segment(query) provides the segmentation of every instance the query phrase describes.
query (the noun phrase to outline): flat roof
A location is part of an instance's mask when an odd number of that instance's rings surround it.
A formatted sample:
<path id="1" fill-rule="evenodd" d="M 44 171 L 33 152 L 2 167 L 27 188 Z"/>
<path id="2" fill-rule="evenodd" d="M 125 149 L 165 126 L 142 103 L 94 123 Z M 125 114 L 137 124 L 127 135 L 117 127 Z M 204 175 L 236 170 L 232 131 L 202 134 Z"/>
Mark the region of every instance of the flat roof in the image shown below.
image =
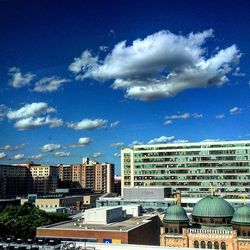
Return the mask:
<path id="1" fill-rule="evenodd" d="M 52 230 L 65 230 L 69 229 L 74 230 L 87 230 L 108 231 L 122 231 L 127 232 L 139 226 L 150 222 L 150 219 L 158 215 L 154 215 L 150 214 L 152 215 L 145 215 L 137 217 L 134 217 L 120 221 L 107 224 L 94 224 L 88 223 L 84 224 L 84 220 L 77 221 L 77 220 L 54 224 L 49 225 L 40 227 L 37 229 L 42 229 L 46 228 Z"/>

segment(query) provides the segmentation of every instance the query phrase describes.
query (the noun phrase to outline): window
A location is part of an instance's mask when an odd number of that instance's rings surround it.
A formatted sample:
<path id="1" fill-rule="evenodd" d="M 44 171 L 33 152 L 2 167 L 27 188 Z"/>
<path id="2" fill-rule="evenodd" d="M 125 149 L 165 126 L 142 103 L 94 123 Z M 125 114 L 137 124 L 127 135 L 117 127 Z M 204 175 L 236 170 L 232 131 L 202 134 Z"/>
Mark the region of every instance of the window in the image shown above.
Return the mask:
<path id="1" fill-rule="evenodd" d="M 214 249 L 219 249 L 219 244 L 220 243 L 216 242 L 214 244 Z"/>
<path id="2" fill-rule="evenodd" d="M 201 241 L 201 248 L 205 248 L 204 249 L 206 248 L 206 244 L 205 241 Z"/>
<path id="3" fill-rule="evenodd" d="M 208 249 L 212 249 L 212 242 L 210 241 L 208 241 L 207 246 Z"/>
<path id="4" fill-rule="evenodd" d="M 199 243 L 196 239 L 196 241 L 194 241 L 194 248 L 199 248 Z"/>
<path id="5" fill-rule="evenodd" d="M 221 244 L 221 249 L 224 250 L 226 249 L 226 244 L 227 243 L 223 242 Z"/>

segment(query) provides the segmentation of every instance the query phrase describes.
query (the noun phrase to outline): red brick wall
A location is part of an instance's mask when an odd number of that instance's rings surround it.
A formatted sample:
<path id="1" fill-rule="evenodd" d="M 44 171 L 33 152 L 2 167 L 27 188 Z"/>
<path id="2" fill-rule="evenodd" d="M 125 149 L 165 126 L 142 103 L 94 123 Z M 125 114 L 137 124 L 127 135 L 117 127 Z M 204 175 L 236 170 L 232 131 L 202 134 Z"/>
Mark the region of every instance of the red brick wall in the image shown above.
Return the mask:
<path id="1" fill-rule="evenodd" d="M 103 239 L 120 239 L 123 244 L 128 243 L 128 233 L 126 232 L 122 232 L 116 231 L 118 232 L 107 231 L 87 230 L 83 229 L 81 230 L 63 229 L 58 229 L 42 228 L 38 228 L 36 234 L 37 237 L 49 237 L 54 238 L 52 237 L 61 238 L 96 238 L 99 243 L 103 243 Z"/>

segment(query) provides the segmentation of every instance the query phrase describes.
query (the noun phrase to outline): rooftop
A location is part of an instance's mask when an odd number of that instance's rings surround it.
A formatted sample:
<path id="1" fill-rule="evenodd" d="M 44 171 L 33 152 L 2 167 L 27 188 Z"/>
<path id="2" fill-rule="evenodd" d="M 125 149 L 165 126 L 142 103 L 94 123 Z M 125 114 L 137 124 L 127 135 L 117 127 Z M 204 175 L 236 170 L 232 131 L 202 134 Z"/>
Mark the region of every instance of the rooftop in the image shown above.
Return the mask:
<path id="1" fill-rule="evenodd" d="M 152 217 L 156 216 L 158 215 L 143 215 L 145 216 L 135 217 L 130 218 L 122 221 L 110 223 L 108 224 L 84 224 L 84 221 L 82 220 L 79 221 L 77 220 L 54 224 L 41 227 L 39 228 L 46 228 L 58 230 L 63 230 L 67 229 L 76 230 L 88 230 L 109 231 L 125 231 L 127 232 L 143 224 L 145 224 L 149 222 Z"/>

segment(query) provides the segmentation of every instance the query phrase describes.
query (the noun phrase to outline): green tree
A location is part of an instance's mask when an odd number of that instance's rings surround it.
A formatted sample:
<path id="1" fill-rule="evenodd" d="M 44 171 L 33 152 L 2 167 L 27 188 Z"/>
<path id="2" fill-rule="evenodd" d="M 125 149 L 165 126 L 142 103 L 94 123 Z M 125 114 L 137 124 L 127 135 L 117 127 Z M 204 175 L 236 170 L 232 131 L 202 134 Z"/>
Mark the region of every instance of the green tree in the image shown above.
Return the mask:
<path id="1" fill-rule="evenodd" d="M 25 239 L 30 238 L 34 238 L 36 234 L 36 228 L 41 226 L 59 222 L 64 221 L 68 219 L 68 215 L 59 213 L 47 213 L 44 211 L 37 208 L 33 205 L 29 203 L 27 203 L 22 206 L 15 206 L 11 205 L 6 207 L 0 214 L 0 236 Z"/>

